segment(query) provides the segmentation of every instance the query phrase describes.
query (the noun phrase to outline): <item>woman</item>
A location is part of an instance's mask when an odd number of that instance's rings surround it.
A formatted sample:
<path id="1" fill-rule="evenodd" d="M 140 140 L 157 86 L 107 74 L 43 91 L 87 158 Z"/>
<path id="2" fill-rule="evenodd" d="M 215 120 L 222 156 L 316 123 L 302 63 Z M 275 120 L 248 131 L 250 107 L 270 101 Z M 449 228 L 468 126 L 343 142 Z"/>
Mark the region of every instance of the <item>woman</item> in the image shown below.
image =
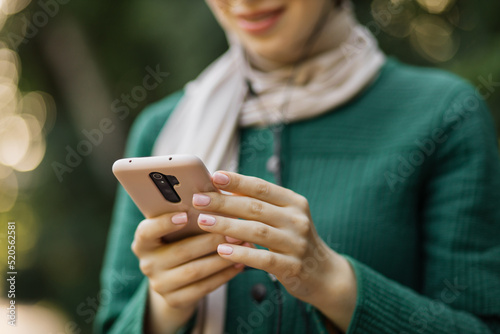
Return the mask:
<path id="1" fill-rule="evenodd" d="M 137 119 L 129 140 L 127 157 L 183 153 L 198 154 L 213 172 L 213 185 L 226 192 L 195 194 L 193 204 L 206 214 L 199 215 L 198 225 L 209 233 L 164 245 L 162 237 L 185 226 L 187 214 L 178 212 L 145 221 L 123 189 L 119 192 L 102 279 L 103 289 L 111 292 L 110 299 L 102 302 L 95 329 L 101 333 L 169 333 L 194 331 L 201 333 L 310 333 L 340 332 L 357 333 L 500 333 L 500 207 L 500 162 L 495 132 L 487 108 L 474 89 L 456 77 L 441 71 L 409 67 L 384 57 L 370 33 L 356 22 L 349 3 L 329 0 L 257 0 L 253 1 L 207 0 L 210 7 L 227 34 L 231 48 L 185 89 L 151 106 Z"/>

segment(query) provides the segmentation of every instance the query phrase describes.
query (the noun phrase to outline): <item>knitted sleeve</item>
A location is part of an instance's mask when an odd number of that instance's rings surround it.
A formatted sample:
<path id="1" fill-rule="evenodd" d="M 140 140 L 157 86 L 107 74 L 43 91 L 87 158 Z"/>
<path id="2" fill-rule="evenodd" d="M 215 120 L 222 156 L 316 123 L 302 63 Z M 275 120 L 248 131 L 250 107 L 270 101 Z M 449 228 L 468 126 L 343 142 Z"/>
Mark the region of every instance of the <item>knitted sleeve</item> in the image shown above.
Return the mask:
<path id="1" fill-rule="evenodd" d="M 422 250 L 423 266 L 421 272 L 421 288 L 417 292 L 385 277 L 357 260 L 347 257 L 355 271 L 358 283 L 357 306 L 347 333 L 398 333 L 402 334 L 443 333 L 500 333 L 500 163 L 497 138 L 490 114 L 485 104 L 471 87 L 462 85 L 440 116 L 440 126 L 444 133 L 433 154 L 433 166 L 425 183 L 424 200 L 422 207 Z"/>

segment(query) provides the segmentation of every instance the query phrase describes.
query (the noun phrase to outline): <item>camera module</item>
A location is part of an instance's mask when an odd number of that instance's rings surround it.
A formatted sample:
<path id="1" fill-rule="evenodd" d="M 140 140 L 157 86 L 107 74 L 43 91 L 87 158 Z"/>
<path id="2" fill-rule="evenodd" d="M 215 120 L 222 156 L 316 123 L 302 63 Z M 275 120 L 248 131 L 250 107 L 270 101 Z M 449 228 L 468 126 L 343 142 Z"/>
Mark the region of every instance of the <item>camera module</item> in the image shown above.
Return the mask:
<path id="1" fill-rule="evenodd" d="M 179 185 L 179 182 L 175 176 L 171 175 L 165 175 L 161 173 L 157 172 L 153 172 L 149 174 L 151 179 L 155 184 L 158 189 L 166 200 L 173 203 L 177 203 L 181 201 L 180 197 L 174 188 L 174 186 Z"/>

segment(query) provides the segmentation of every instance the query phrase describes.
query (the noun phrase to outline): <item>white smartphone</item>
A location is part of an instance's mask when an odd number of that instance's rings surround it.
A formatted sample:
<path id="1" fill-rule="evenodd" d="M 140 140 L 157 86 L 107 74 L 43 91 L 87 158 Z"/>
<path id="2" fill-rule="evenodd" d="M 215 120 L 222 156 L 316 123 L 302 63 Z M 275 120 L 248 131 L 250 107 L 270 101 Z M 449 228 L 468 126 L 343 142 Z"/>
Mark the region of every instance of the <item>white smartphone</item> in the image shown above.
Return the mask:
<path id="1" fill-rule="evenodd" d="M 119 159 L 113 165 L 113 173 L 146 218 L 153 218 L 166 213 L 177 212 L 188 212 L 188 223 L 184 228 L 165 236 L 165 241 L 169 242 L 206 232 L 202 231 L 197 224 L 197 219 L 200 212 L 192 206 L 192 198 L 194 193 L 209 192 L 218 192 L 212 183 L 210 174 L 201 159 L 193 155 L 172 155 L 166 156 Z"/>

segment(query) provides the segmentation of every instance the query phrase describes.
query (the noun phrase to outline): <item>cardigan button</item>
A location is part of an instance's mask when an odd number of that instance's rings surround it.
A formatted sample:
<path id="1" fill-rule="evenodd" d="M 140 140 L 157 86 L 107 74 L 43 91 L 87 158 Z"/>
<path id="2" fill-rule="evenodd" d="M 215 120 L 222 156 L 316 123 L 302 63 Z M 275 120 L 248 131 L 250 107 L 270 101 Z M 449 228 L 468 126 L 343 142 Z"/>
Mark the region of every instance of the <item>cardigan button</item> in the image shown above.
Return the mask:
<path id="1" fill-rule="evenodd" d="M 267 291 L 266 287 L 262 284 L 258 283 L 260 284 L 256 284 L 252 287 L 251 292 L 252 297 L 256 302 L 260 304 L 264 299 L 266 295 Z"/>
<path id="2" fill-rule="evenodd" d="M 268 172 L 275 174 L 280 170 L 280 158 L 276 155 L 272 155 L 268 160 L 266 164 L 266 168 Z"/>

